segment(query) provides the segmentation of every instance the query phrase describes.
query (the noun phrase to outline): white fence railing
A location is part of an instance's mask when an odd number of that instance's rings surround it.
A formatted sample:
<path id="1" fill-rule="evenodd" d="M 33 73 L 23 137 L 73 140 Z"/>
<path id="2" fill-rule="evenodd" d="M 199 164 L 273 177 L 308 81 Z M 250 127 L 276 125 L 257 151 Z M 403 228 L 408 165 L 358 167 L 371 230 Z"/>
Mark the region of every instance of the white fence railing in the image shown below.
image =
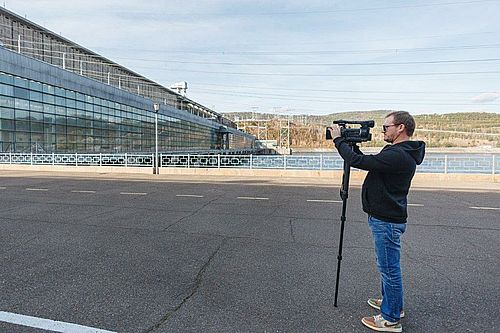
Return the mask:
<path id="1" fill-rule="evenodd" d="M 0 164 L 51 165 L 82 166 L 112 166 L 135 167 L 153 167 L 154 159 L 154 154 L 80 154 L 76 153 L 72 154 L 43 154 L 21 153 L 0 153 Z"/>
<path id="2" fill-rule="evenodd" d="M 343 170 L 343 161 L 340 156 L 323 154 L 317 155 L 251 155 L 197 154 L 163 154 L 159 154 L 159 168 L 229 168 L 262 169 L 318 170 Z M 148 154 L 44 154 L 22 153 L 0 153 L 0 164 L 49 165 L 90 166 L 153 167 L 155 158 L 154 153 Z M 417 172 L 434 173 L 445 173 L 496 174 L 500 173 L 500 157 L 494 154 L 490 155 L 482 154 L 456 155 L 450 154 L 446 155 L 430 153 L 426 155 L 423 163 L 417 167 Z"/>

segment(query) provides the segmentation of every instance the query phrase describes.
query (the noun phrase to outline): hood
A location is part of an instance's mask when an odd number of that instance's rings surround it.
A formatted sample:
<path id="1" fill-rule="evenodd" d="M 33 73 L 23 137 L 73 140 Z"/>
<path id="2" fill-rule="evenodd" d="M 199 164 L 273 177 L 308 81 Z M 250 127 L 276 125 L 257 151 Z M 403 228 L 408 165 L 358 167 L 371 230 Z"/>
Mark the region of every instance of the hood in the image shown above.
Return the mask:
<path id="1" fill-rule="evenodd" d="M 415 161 L 417 165 L 421 164 L 424 158 L 425 154 L 425 142 L 421 141 L 405 141 L 403 142 L 397 144 L 397 145 L 407 152 Z"/>

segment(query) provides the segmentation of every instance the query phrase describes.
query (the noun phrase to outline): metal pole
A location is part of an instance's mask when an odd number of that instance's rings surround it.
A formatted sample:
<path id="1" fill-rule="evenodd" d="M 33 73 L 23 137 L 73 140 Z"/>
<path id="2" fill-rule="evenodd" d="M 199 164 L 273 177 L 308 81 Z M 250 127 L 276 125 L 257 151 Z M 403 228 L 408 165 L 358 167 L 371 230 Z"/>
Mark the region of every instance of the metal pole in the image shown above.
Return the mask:
<path id="1" fill-rule="evenodd" d="M 155 172 L 153 173 L 158 174 L 158 114 L 159 113 L 155 112 Z"/>
<path id="2" fill-rule="evenodd" d="M 159 173 L 158 164 L 158 113 L 160 109 L 160 104 L 156 103 L 153 104 L 153 109 L 155 113 L 155 151 L 153 167 L 153 174 L 157 174 Z M 138 87 L 139 90 L 139 84 L 137 87 Z"/>
<path id="3" fill-rule="evenodd" d="M 289 117 L 291 116 L 288 116 L 287 127 L 287 148 L 289 151 L 290 147 L 290 121 Z"/>
<path id="4" fill-rule="evenodd" d="M 492 175 L 495 176 L 496 168 L 496 163 L 495 156 L 493 153 L 492 158 Z"/>
<path id="5" fill-rule="evenodd" d="M 279 141 L 278 145 L 281 149 L 282 145 L 282 131 L 281 127 L 282 129 L 281 118 L 279 121 Z"/>

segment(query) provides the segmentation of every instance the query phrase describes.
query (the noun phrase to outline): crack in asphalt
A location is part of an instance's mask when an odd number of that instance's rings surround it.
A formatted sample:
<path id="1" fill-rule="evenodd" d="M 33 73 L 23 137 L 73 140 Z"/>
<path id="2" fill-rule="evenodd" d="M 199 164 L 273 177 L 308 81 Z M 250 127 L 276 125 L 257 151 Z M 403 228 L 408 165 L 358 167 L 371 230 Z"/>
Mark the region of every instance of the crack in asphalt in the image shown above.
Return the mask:
<path id="1" fill-rule="evenodd" d="M 87 203 L 83 206 L 80 202 L 76 203 L 65 202 L 55 201 L 31 200 L 27 200 L 22 202 L 21 206 L 29 203 L 30 204 L 56 205 L 61 206 L 75 206 L 79 207 L 84 206 L 89 207 L 108 207 L 120 209 L 127 208 L 131 207 L 128 205 L 109 204 L 107 203 L 100 204 L 92 203 Z M 189 212 L 185 210 L 174 210 L 170 208 L 167 209 L 163 208 L 143 206 L 137 206 L 137 205 L 133 208 L 140 210 L 162 211 L 185 212 Z M 18 209 L 20 207 L 16 206 L 6 210 L 2 210 L 2 212 L 14 209 Z"/>
<path id="2" fill-rule="evenodd" d="M 227 238 L 223 238 L 221 242 L 217 248 L 210 256 L 200 269 L 197 274 L 194 283 L 194 285 L 190 293 L 174 308 L 165 315 L 155 324 L 142 333 L 149 333 L 153 332 L 168 321 L 194 294 L 198 291 L 200 287 L 202 282 L 203 276 L 207 268 L 210 264 L 213 259 L 218 253 L 224 244 Z"/>
<path id="3" fill-rule="evenodd" d="M 213 199 L 204 204 L 198 209 L 185 216 L 184 216 L 178 220 L 164 228 L 163 231 L 168 231 L 168 229 L 176 225 L 185 219 L 186 219 L 197 214 L 199 212 L 204 208 L 213 202 L 221 198 L 222 196 L 223 195 L 218 195 Z"/>
<path id="4" fill-rule="evenodd" d="M 32 242 L 36 239 L 38 238 L 38 236 L 34 236 L 28 239 L 22 240 L 11 246 L 11 247 L 1 251 L 1 253 L 6 254 L 12 250 L 21 248 Z"/>
<path id="5" fill-rule="evenodd" d="M 289 221 L 290 227 L 290 231 L 293 243 L 294 242 L 296 242 L 295 233 L 294 235 L 293 219 L 290 219 Z"/>

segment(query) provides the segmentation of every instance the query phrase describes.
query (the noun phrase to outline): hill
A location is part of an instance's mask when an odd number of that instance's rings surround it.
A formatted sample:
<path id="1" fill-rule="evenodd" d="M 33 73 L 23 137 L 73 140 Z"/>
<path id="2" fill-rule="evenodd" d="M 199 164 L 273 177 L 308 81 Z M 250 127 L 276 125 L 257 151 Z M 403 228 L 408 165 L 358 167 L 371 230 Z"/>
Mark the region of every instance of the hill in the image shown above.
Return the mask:
<path id="1" fill-rule="evenodd" d="M 391 110 L 375 110 L 373 111 L 356 111 L 330 114 L 326 115 L 292 115 L 288 116 L 247 112 L 239 112 L 225 113 L 226 117 L 235 121 L 241 129 L 261 139 L 279 140 L 280 128 L 285 128 L 290 120 L 290 136 L 292 148 L 324 148 L 332 146 L 325 139 L 325 127 L 331 125 L 333 120 L 375 120 L 375 126 L 372 130 L 372 141 L 362 145 L 377 147 L 385 145 L 381 131 L 381 126 L 385 116 Z M 475 113 L 428 114 L 415 116 L 417 127 L 413 138 L 426 141 L 428 147 L 493 147 L 500 148 L 500 113 Z"/>

